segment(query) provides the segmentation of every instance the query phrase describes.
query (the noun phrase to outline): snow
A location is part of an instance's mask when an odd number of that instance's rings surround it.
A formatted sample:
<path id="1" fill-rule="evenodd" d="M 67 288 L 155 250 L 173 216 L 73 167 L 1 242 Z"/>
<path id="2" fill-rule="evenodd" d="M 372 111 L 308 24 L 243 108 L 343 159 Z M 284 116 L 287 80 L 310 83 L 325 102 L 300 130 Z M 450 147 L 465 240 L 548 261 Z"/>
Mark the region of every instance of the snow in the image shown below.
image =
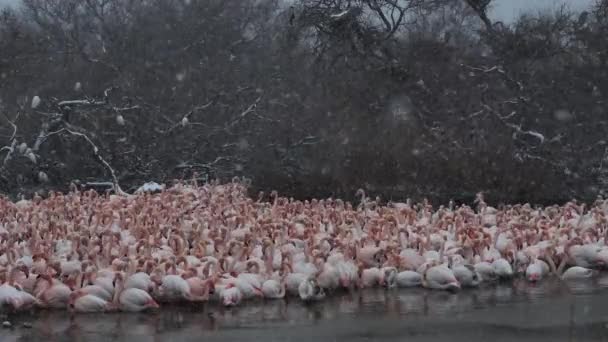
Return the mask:
<path id="1" fill-rule="evenodd" d="M 397 121 L 410 122 L 414 119 L 413 114 L 414 110 L 415 110 L 411 99 L 406 95 L 402 95 L 400 96 L 396 96 L 390 101 L 388 106 L 389 110 L 392 115 L 393 119 Z"/>
<path id="2" fill-rule="evenodd" d="M 41 102 L 41 98 L 39 96 L 35 96 L 32 98 L 31 107 L 32 109 L 36 109 L 40 104 Z"/>
<path id="3" fill-rule="evenodd" d="M 161 185 L 155 182 L 149 182 L 145 183 L 139 188 L 134 192 L 137 194 L 149 192 L 156 192 L 163 191 L 165 188 L 165 184 Z"/>
<path id="4" fill-rule="evenodd" d="M 24 142 L 23 142 L 19 145 L 18 150 L 20 154 L 24 154 L 26 152 L 27 148 L 27 144 Z"/>
<path id="5" fill-rule="evenodd" d="M 125 125 L 125 121 L 122 115 L 120 115 L 120 114 L 116 116 L 116 121 L 118 125 L 123 126 Z"/>
<path id="6" fill-rule="evenodd" d="M 541 144 L 545 141 L 545 137 L 542 134 L 535 131 L 525 131 L 523 132 L 534 137 L 538 138 Z"/>
<path id="7" fill-rule="evenodd" d="M 248 140 L 246 138 L 243 138 L 239 139 L 237 144 L 237 148 L 242 151 L 248 150 L 250 145 L 249 144 Z"/>
<path id="8" fill-rule="evenodd" d="M 512 124 L 507 124 L 507 125 L 515 130 L 513 133 L 513 138 L 517 140 L 517 136 L 521 134 L 524 135 L 529 135 L 539 139 L 539 144 L 543 144 L 546 140 L 544 135 L 536 131 L 528 130 L 524 130 L 519 126 Z"/>
<path id="9" fill-rule="evenodd" d="M 57 104 L 59 106 L 79 105 L 102 105 L 105 103 L 103 102 L 98 102 L 86 100 L 65 100 L 67 101 L 62 101 Z"/>
<path id="10" fill-rule="evenodd" d="M 567 121 L 571 120 L 573 117 L 573 115 L 568 110 L 564 109 L 559 109 L 554 112 L 554 117 L 556 120 L 564 122 Z"/>
<path id="11" fill-rule="evenodd" d="M 27 148 L 25 154 L 25 155 L 32 163 L 36 164 L 37 162 L 37 158 L 36 156 L 30 148 Z"/>
<path id="12" fill-rule="evenodd" d="M 38 174 L 38 180 L 42 183 L 46 183 L 50 180 L 49 179 L 46 173 L 42 171 L 41 170 Z"/>
<path id="13" fill-rule="evenodd" d="M 345 16 L 349 13 L 349 11 L 348 9 L 339 13 L 330 15 L 331 18 L 335 19 L 339 19 Z"/>

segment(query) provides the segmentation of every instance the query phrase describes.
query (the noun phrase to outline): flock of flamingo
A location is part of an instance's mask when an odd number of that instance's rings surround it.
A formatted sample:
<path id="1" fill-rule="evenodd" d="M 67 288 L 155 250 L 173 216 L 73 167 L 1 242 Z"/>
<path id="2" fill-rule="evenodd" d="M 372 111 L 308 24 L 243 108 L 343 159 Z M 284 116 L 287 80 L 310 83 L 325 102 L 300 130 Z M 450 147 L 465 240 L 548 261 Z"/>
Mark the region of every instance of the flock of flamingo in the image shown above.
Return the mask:
<path id="1" fill-rule="evenodd" d="M 534 283 L 548 276 L 557 276 L 564 280 L 590 278 L 608 264 L 607 223 L 608 201 L 599 199 L 589 208 L 574 201 L 558 206 L 535 208 L 529 205 L 508 205 L 497 209 L 486 204 L 481 193 L 473 206 L 441 206 L 435 210 L 429 203 L 380 203 L 379 199 L 371 200 L 360 189 L 361 202 L 355 205 L 338 199 L 300 201 L 270 193 L 270 201 L 262 192 L 257 200 L 248 196 L 246 183 L 235 180 L 226 184 L 181 183 L 157 193 L 121 196 L 74 190 L 66 194 L 50 193 L 48 197 L 14 202 L 0 198 L 0 303 L 2 310 L 19 311 L 35 308 L 66 309 L 75 312 L 140 311 L 157 309 L 163 303 L 216 301 L 225 306 L 234 306 L 253 298 L 274 299 L 293 296 L 305 301 L 318 301 L 335 291 L 372 287 L 400 288 L 415 287 L 452 291 L 521 276 Z"/>

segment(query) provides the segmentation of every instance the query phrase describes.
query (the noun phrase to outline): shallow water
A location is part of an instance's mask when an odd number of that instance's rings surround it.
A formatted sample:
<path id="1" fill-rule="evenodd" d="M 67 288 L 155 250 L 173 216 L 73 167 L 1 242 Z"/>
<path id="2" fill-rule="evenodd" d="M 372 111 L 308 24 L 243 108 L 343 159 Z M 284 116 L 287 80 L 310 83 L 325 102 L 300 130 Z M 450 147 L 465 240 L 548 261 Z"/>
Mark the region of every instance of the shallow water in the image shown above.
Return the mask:
<path id="1" fill-rule="evenodd" d="M 0 330 L 0 341 L 123 341 L 127 342 L 146 341 L 342 341 L 519 341 L 608 341 L 608 274 L 595 280 L 572 283 L 547 280 L 535 285 L 519 280 L 511 284 L 488 285 L 478 289 L 464 290 L 456 294 L 418 289 L 383 290 L 377 289 L 359 292 L 334 294 L 323 302 L 306 305 L 297 300 L 249 302 L 233 309 L 225 309 L 213 304 L 198 306 L 164 307 L 156 313 L 128 314 L 83 314 L 72 316 L 62 311 L 15 315 L 4 317 L 14 326 Z M 24 322 L 31 323 L 31 328 L 23 327 Z"/>

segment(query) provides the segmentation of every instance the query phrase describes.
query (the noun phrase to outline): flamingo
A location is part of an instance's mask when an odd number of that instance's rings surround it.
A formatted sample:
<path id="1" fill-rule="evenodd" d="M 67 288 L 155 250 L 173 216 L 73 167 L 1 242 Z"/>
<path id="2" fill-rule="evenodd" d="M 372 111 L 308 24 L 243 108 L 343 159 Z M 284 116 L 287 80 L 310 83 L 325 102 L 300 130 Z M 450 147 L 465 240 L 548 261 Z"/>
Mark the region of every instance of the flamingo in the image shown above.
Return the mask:
<path id="1" fill-rule="evenodd" d="M 325 293 L 322 288 L 318 285 L 316 281 L 313 277 L 310 277 L 304 281 L 300 284 L 298 288 L 299 296 L 303 301 L 308 302 L 313 301 L 317 301 L 325 298 Z"/>
<path id="2" fill-rule="evenodd" d="M 242 300 L 243 296 L 240 290 L 233 283 L 229 283 L 220 293 L 220 299 L 222 304 L 227 307 L 235 306 L 239 304 Z"/>
<path id="3" fill-rule="evenodd" d="M 38 276 L 38 282 L 46 282 L 47 287 L 38 294 L 37 297 L 40 302 L 40 305 L 47 308 L 60 309 L 66 308 L 68 304 L 69 298 L 72 291 L 68 286 L 59 281 L 54 279 L 47 274 Z"/>
<path id="4" fill-rule="evenodd" d="M 116 274 L 114 282 L 117 283 L 117 290 L 115 290 L 113 302 L 121 311 L 138 312 L 150 309 L 158 309 L 159 306 L 155 300 L 144 290 L 137 288 L 125 288 L 123 276 L 120 274 Z"/>
<path id="5" fill-rule="evenodd" d="M 466 205 L 433 208 L 428 201 L 382 204 L 378 198 L 374 201 L 360 191 L 361 203 L 357 205 L 333 198 L 304 201 L 282 197 L 272 191 L 271 201 L 249 198 L 247 184 L 238 180 L 223 184 L 215 181 L 203 184 L 194 181 L 131 196 L 100 195 L 93 191 L 81 192 L 74 186 L 68 194 L 50 193 L 45 199 L 36 194 L 31 201 L 20 201 L 18 206 L 0 197 L 0 268 L 8 277 L 0 286 L 0 303 L 15 310 L 25 310 L 34 306 L 68 309 L 75 312 L 137 311 L 157 308 L 157 300 L 170 302 L 220 300 L 223 305 L 232 306 L 253 298 L 281 298 L 288 294 L 309 301 L 320 300 L 337 288 L 350 289 L 355 285 L 363 287 L 408 287 L 421 286 L 432 289 L 454 290 L 500 279 L 507 280 L 522 272 L 529 281 L 539 281 L 552 272 L 564 280 L 591 278 L 608 263 L 607 231 L 608 201 L 600 199 L 590 208 L 572 201 L 562 206 L 533 208 L 528 204 L 505 205 L 497 209 L 485 203 L 482 193 L 478 194 L 474 208 Z"/>
<path id="6" fill-rule="evenodd" d="M 426 269 L 424 273 L 423 281 L 422 285 L 426 288 L 453 291 L 458 291 L 461 287 L 453 272 L 449 268 L 444 265 L 438 265 L 436 266 L 432 266 Z"/>
<path id="7" fill-rule="evenodd" d="M 401 272 L 397 273 L 395 280 L 397 286 L 402 288 L 413 287 L 417 287 L 422 285 L 422 276 L 420 273 L 413 271 L 406 270 Z"/>
<path id="8" fill-rule="evenodd" d="M 264 298 L 273 299 L 279 299 L 284 298 L 286 291 L 285 281 L 278 281 L 274 279 L 269 279 L 264 282 L 262 286 L 262 291 Z"/>
<path id="9" fill-rule="evenodd" d="M 114 309 L 112 303 L 94 295 L 79 291 L 75 291 L 70 294 L 67 306 L 69 310 L 73 312 L 84 313 L 94 313 L 110 311 Z"/>

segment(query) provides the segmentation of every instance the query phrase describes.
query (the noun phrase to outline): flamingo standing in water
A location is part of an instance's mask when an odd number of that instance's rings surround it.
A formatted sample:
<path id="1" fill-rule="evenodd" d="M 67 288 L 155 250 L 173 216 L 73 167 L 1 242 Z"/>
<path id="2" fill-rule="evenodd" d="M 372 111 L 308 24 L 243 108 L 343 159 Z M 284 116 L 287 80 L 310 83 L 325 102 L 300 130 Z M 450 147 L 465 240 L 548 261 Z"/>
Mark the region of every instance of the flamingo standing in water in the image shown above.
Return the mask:
<path id="1" fill-rule="evenodd" d="M 325 293 L 322 288 L 318 285 L 316 281 L 313 277 L 309 277 L 309 278 L 301 283 L 298 288 L 299 296 L 302 300 L 307 302 L 312 301 L 317 301 L 325 298 Z"/>
<path id="2" fill-rule="evenodd" d="M 37 306 L 45 308 L 68 308 L 74 312 L 143 311 L 156 308 L 159 303 L 218 301 L 227 306 L 237 305 L 246 300 L 257 298 L 277 299 L 289 295 L 308 301 L 319 300 L 339 289 L 351 289 L 355 286 L 392 288 L 422 286 L 430 289 L 455 290 L 501 279 L 507 281 L 523 272 L 529 281 L 539 281 L 554 274 L 565 280 L 590 278 L 608 264 L 607 225 L 608 201 L 599 200 L 589 208 L 572 201 L 562 206 L 534 208 L 527 204 L 490 207 L 479 193 L 474 207 L 466 205 L 433 208 L 429 201 L 382 204 L 379 198 L 371 200 L 360 190 L 361 202 L 358 206 L 335 198 L 305 201 L 281 197 L 274 191 L 270 201 L 249 198 L 246 183 L 234 180 L 225 184 L 214 182 L 204 184 L 181 182 L 170 188 L 160 188 L 158 192 L 128 196 L 104 196 L 91 191 L 81 192 L 74 187 L 69 194 L 50 193 L 46 198 L 36 195 L 32 201 L 20 201 L 17 205 L 0 197 L 0 303 L 17 311 Z"/>
<path id="3" fill-rule="evenodd" d="M 113 302 L 121 311 L 138 312 L 150 309 L 157 309 L 160 307 L 155 300 L 151 297 L 149 293 L 138 288 L 125 288 L 123 276 L 120 274 L 116 274 L 115 278 L 116 288 Z"/>
<path id="4" fill-rule="evenodd" d="M 461 286 L 454 274 L 449 268 L 444 265 L 438 265 L 436 266 L 432 266 L 426 269 L 424 273 L 423 280 L 423 286 L 427 288 L 434 289 L 442 290 L 455 291 L 460 290 Z"/>

